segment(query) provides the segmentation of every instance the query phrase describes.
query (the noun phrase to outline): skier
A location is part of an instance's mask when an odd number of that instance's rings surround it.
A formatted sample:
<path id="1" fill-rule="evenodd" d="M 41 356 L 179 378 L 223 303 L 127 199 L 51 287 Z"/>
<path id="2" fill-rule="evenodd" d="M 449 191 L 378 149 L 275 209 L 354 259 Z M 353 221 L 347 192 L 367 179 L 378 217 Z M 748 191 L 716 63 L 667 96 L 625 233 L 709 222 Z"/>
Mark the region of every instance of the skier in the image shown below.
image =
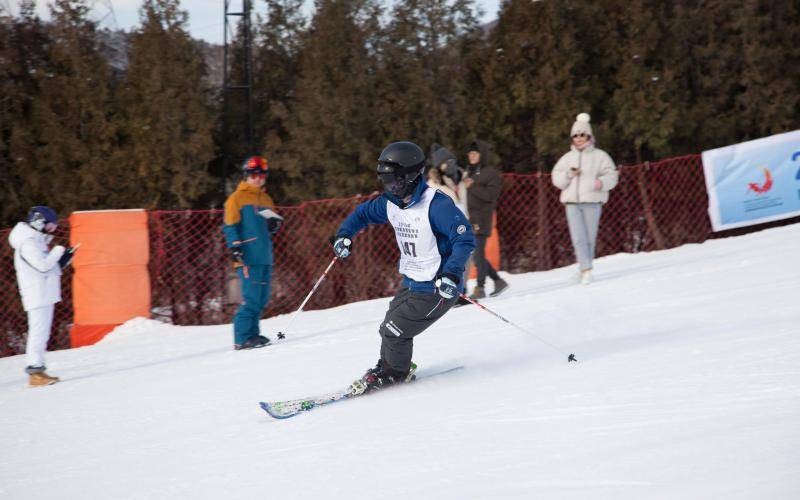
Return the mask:
<path id="1" fill-rule="evenodd" d="M 225 203 L 223 231 L 241 284 L 243 300 L 234 318 L 234 349 L 238 350 L 262 347 L 270 343 L 270 338 L 260 335 L 260 317 L 269 300 L 271 274 L 273 261 L 272 238 L 280 229 L 283 218 L 274 212 L 274 201 L 263 189 L 268 173 L 268 165 L 266 159 L 260 156 L 252 156 L 246 159 L 242 167 L 244 179 L 239 183 L 236 191 L 229 196 Z"/>
<path id="2" fill-rule="evenodd" d="M 46 386 L 58 382 L 60 378 L 51 376 L 46 373 L 45 354 L 51 330 L 55 304 L 61 301 L 60 277 L 63 269 L 69 265 L 75 252 L 75 247 L 67 249 L 59 244 L 49 250 L 49 244 L 53 238 L 52 234 L 57 228 L 58 220 L 56 212 L 47 206 L 35 206 L 29 212 L 25 222 L 18 222 L 9 235 L 9 242 L 14 251 L 14 262 L 21 299 L 28 318 L 28 334 L 26 348 L 27 372 L 30 386 Z"/>
<path id="3" fill-rule="evenodd" d="M 358 206 L 342 223 L 333 242 L 334 253 L 341 259 L 348 257 L 353 250 L 353 238 L 362 229 L 371 224 L 392 223 L 400 252 L 399 271 L 403 276 L 402 286 L 391 302 L 385 317 L 379 328 L 381 339 L 380 357 L 377 364 L 351 385 L 351 392 L 356 395 L 397 383 L 412 381 L 416 367 L 412 362 L 413 338 L 433 324 L 452 307 L 463 288 L 462 277 L 465 263 L 475 246 L 475 240 L 470 223 L 449 197 L 428 186 L 423 179 L 425 155 L 421 148 L 414 143 L 403 141 L 390 144 L 381 153 L 378 161 L 377 174 L 385 189 L 382 195 Z"/>

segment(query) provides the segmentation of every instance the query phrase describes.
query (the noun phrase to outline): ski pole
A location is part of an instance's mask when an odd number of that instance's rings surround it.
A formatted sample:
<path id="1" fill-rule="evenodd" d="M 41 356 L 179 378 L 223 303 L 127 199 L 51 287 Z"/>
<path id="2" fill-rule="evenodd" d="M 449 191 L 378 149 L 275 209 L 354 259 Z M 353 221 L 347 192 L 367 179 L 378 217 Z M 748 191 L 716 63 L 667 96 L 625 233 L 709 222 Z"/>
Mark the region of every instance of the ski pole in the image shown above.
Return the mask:
<path id="1" fill-rule="evenodd" d="M 465 293 L 459 294 L 461 298 L 475 305 L 508 324 L 522 331 L 527 334 L 531 335 L 541 342 L 562 354 L 566 354 L 566 353 L 554 345 L 531 332 L 525 329 L 502 316 L 469 297 Z M 578 362 L 574 354 L 571 352 L 568 356 L 568 362 Z"/>
<path id="2" fill-rule="evenodd" d="M 328 273 L 334 264 L 338 260 L 338 256 L 335 256 L 329 264 L 323 273 L 317 281 L 311 290 L 305 298 L 298 309 L 294 312 L 287 326 L 284 330 L 288 330 L 293 323 L 297 315 L 303 308 L 327 276 Z M 282 331 L 278 331 L 278 339 L 284 339 L 285 335 Z"/>

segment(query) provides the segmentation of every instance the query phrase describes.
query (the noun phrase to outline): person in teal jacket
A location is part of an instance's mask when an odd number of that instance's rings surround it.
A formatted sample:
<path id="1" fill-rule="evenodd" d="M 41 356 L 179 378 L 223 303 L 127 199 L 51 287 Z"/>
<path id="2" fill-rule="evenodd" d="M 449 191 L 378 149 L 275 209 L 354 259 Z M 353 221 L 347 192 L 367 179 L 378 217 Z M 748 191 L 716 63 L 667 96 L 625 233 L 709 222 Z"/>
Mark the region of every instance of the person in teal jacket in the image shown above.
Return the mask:
<path id="1" fill-rule="evenodd" d="M 241 282 L 243 300 L 234 318 L 234 349 L 238 350 L 262 347 L 270 343 L 270 338 L 261 335 L 259 323 L 261 315 L 269 300 L 271 274 L 273 263 L 272 236 L 277 233 L 283 220 L 274 210 L 274 201 L 263 189 L 268 173 L 268 163 L 262 156 L 251 156 L 243 164 L 244 180 L 240 182 L 235 192 L 231 194 L 225 202 L 223 231 L 234 265 Z"/>

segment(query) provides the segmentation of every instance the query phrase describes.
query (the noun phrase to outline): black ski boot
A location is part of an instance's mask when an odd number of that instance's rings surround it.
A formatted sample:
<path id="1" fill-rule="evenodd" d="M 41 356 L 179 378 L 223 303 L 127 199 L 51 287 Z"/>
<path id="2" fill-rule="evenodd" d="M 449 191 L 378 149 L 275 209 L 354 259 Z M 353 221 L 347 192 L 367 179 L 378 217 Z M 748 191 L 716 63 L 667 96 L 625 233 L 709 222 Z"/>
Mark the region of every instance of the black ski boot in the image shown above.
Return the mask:
<path id="1" fill-rule="evenodd" d="M 368 370 L 362 377 L 351 384 L 350 390 L 351 394 L 356 395 L 372 392 L 379 389 L 400 383 L 407 383 L 412 381 L 416 378 L 415 373 L 418 366 L 412 362 L 409 371 L 406 373 L 399 372 L 384 366 L 380 359 L 375 367 Z"/>
<path id="2" fill-rule="evenodd" d="M 257 335 L 249 338 L 241 344 L 235 344 L 234 347 L 235 350 L 245 350 L 263 347 L 270 344 L 270 339 L 261 335 Z"/>

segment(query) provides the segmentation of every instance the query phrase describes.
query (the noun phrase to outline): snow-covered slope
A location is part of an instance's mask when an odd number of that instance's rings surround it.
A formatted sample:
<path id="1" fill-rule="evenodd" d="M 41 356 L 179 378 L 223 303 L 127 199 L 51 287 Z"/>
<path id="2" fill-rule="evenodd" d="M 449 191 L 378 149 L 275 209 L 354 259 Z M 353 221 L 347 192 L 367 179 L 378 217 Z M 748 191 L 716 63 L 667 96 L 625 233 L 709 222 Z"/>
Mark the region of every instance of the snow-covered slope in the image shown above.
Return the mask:
<path id="1" fill-rule="evenodd" d="M 175 327 L 141 319 L 128 322 L 96 346 L 47 354 L 50 371 L 64 382 L 38 390 L 25 388 L 23 356 L 0 359 L 0 498 L 144 498 L 326 498 L 346 499 L 583 498 L 633 499 L 652 498 L 800 498 L 800 225 L 660 252 L 603 258 L 596 262 L 596 282 L 589 286 L 567 285 L 572 269 L 509 276 L 510 292 L 485 304 L 565 352 L 575 352 L 580 363 L 567 363 L 563 354 L 471 305 L 454 310 L 416 340 L 415 360 L 423 370 L 463 365 L 463 370 L 280 421 L 264 415 L 257 401 L 300 397 L 343 387 L 376 362 L 379 342 L 377 332 L 388 298 L 300 314 L 286 341 L 258 351 L 231 351 L 231 326 Z M 287 325 L 288 315 L 261 322 L 270 335 Z"/>

